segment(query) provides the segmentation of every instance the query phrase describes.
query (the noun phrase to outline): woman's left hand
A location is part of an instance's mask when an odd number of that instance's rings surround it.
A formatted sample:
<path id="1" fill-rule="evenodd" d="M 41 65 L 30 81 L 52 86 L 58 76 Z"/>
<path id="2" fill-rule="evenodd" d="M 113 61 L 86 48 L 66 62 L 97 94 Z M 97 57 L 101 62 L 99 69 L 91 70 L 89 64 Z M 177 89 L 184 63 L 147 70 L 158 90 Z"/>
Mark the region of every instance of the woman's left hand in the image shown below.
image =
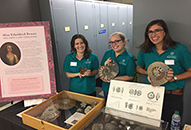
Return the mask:
<path id="1" fill-rule="evenodd" d="M 84 74 L 86 76 L 91 76 L 91 70 L 87 70 Z"/>
<path id="2" fill-rule="evenodd" d="M 87 70 L 85 73 L 80 75 L 80 79 L 82 77 L 88 76 L 91 76 L 91 70 Z"/>

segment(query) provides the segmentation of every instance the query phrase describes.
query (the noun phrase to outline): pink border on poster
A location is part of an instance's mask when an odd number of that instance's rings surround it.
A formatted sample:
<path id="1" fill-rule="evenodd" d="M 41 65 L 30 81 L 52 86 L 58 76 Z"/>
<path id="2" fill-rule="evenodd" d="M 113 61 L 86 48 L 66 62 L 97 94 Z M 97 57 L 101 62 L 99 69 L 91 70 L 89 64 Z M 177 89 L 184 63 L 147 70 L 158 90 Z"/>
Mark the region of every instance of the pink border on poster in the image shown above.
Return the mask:
<path id="1" fill-rule="evenodd" d="M 2 99 L 2 95 L 1 84 L 0 85 L 0 102 L 13 101 L 21 100 L 38 99 L 43 98 L 47 98 L 51 96 L 56 94 L 56 83 L 55 76 L 54 65 L 52 49 L 52 45 L 50 31 L 50 25 L 48 21 L 38 21 L 36 22 L 24 22 L 8 23 L 0 23 L 0 28 L 15 27 L 19 27 L 40 26 L 44 26 L 45 31 L 44 29 L 46 41 L 47 52 L 48 62 L 49 71 L 50 79 L 51 94 L 34 95 L 30 96 L 25 96 L 25 95 L 17 97 L 3 98 Z M 1 79 L 0 82 L 1 83 Z"/>

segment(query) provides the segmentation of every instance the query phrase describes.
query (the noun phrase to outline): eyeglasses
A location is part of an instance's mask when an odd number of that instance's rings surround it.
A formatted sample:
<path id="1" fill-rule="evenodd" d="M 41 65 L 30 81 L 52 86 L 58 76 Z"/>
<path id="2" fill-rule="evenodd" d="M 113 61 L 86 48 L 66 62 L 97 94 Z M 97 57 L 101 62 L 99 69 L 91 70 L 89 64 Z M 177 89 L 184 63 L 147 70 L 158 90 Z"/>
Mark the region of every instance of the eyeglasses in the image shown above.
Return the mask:
<path id="1" fill-rule="evenodd" d="M 114 40 L 116 41 L 112 41 L 108 42 L 111 44 L 116 43 L 118 43 L 123 40 Z"/>
<path id="2" fill-rule="evenodd" d="M 154 33 L 156 34 L 160 34 L 162 30 L 163 31 L 165 29 L 156 29 L 153 31 L 149 31 L 148 30 L 147 35 L 150 36 Z"/>

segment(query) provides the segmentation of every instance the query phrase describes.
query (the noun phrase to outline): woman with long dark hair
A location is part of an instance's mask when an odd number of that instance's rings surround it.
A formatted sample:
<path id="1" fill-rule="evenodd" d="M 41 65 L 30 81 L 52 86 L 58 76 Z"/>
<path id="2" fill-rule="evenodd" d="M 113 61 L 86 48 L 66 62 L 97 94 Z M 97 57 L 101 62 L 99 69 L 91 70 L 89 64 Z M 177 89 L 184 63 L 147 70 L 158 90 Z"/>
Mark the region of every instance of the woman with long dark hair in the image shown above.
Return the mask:
<path id="1" fill-rule="evenodd" d="M 99 61 L 97 55 L 94 54 L 90 48 L 87 40 L 83 35 L 79 34 L 76 34 L 72 37 L 71 42 L 71 53 L 66 56 L 64 63 L 64 72 L 65 72 L 67 77 L 70 78 L 69 89 L 71 91 L 79 93 L 86 94 L 93 96 L 96 96 L 96 81 L 95 76 L 98 72 L 99 65 Z M 78 71 L 80 70 L 78 69 L 83 69 L 84 71 L 83 73 Z"/>
<path id="2" fill-rule="evenodd" d="M 163 107 L 162 114 L 162 120 L 168 121 L 169 122 L 171 121 L 171 117 L 175 110 L 178 110 L 182 115 L 183 107 L 183 89 L 185 85 L 185 79 L 190 78 L 191 78 L 191 54 L 188 50 L 187 47 L 182 44 L 179 43 L 174 41 L 170 36 L 167 25 L 166 24 L 163 20 L 159 19 L 150 22 L 147 26 L 144 33 L 145 41 L 140 45 L 140 49 L 137 60 L 137 66 L 136 70 L 140 73 L 146 75 L 145 83 L 149 84 L 153 84 L 148 76 L 147 71 L 148 66 L 154 62 L 159 61 L 157 62 L 162 62 L 169 66 L 168 78 L 166 79 L 169 81 L 161 86 L 165 86 L 165 91 Z"/>

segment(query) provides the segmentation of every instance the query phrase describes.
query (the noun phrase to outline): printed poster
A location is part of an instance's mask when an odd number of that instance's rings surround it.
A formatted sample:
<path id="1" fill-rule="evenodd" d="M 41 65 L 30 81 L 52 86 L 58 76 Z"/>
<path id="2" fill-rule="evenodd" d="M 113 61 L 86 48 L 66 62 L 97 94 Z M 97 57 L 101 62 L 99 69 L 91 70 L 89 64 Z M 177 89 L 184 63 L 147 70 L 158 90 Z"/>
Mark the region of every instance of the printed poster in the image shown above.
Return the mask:
<path id="1" fill-rule="evenodd" d="M 49 23 L 48 21 L 42 21 L 38 22 L 29 22 L 7 23 L 0 23 L 0 102 L 16 100 L 24 100 L 29 99 L 44 98 L 49 97 L 56 94 L 56 87 L 55 78 L 53 57 Z"/>
<path id="2" fill-rule="evenodd" d="M 161 117 L 163 102 L 165 88 L 162 86 L 156 87 L 150 86 L 152 85 L 138 83 L 130 82 L 119 81 L 115 80 L 111 80 L 107 102 L 106 107 L 115 109 L 121 111 L 134 114 L 137 115 L 141 115 L 141 116 L 157 120 L 161 120 Z"/>

